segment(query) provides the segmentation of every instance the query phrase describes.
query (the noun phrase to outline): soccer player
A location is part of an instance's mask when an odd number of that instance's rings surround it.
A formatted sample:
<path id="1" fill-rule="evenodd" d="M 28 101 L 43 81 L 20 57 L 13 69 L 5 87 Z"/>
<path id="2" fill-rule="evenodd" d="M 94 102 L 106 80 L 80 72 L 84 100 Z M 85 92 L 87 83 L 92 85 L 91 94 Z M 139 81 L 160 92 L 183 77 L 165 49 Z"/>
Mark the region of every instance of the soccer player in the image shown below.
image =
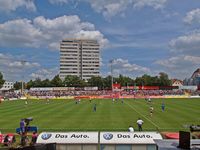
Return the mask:
<path id="1" fill-rule="evenodd" d="M 93 111 L 96 112 L 97 108 L 96 102 L 93 107 Z"/>
<path id="2" fill-rule="evenodd" d="M 26 99 L 25 101 L 25 106 L 29 105 L 28 104 L 28 101 Z"/>
<path id="3" fill-rule="evenodd" d="M 163 101 L 161 107 L 163 113 L 165 110 L 165 105 Z"/>
<path id="4" fill-rule="evenodd" d="M 49 104 L 49 99 L 50 98 L 46 97 L 46 104 Z"/>
<path id="5" fill-rule="evenodd" d="M 121 101 L 122 105 L 124 103 L 124 99 L 122 97 Z"/>
<path id="6" fill-rule="evenodd" d="M 144 122 L 141 118 L 138 118 L 137 123 L 139 132 L 140 131 L 142 131 L 142 126 Z"/>
<path id="7" fill-rule="evenodd" d="M 113 97 L 112 100 L 113 104 L 115 100 Z"/>
<path id="8" fill-rule="evenodd" d="M 154 110 L 153 106 L 150 106 L 150 115 L 152 118 L 153 114 L 153 110 Z"/>

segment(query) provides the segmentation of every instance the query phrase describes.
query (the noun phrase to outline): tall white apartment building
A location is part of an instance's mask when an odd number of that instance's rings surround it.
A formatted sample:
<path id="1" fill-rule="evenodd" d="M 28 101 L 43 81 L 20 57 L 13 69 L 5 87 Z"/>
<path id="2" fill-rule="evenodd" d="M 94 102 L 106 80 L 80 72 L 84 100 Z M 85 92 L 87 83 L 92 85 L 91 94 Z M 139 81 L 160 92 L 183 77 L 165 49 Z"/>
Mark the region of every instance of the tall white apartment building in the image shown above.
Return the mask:
<path id="1" fill-rule="evenodd" d="M 99 66 L 100 60 L 99 62 L 100 56 L 99 45 L 97 41 L 96 40 L 78 39 L 64 39 L 60 44 L 60 78 L 63 79 L 68 75 L 74 75 L 79 77 L 82 79 L 86 80 L 92 77 L 93 76 L 98 76 L 99 74 Z"/>

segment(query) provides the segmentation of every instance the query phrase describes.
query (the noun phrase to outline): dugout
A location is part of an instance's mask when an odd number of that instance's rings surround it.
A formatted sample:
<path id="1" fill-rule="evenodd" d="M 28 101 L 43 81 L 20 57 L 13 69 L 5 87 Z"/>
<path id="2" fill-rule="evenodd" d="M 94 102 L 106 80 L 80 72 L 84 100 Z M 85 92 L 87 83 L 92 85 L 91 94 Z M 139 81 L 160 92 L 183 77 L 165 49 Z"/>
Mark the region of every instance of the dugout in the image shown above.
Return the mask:
<path id="1" fill-rule="evenodd" d="M 156 144 L 154 141 L 156 139 L 162 139 L 162 137 L 159 133 L 155 132 L 101 132 L 100 135 L 100 150 L 155 150 L 157 149 Z"/>
<path id="2" fill-rule="evenodd" d="M 41 144 L 56 143 L 56 150 L 98 150 L 98 132 L 64 132 L 66 133 L 61 132 L 55 133 L 48 132 L 44 132 L 40 134 L 37 139 L 37 144 Z"/>

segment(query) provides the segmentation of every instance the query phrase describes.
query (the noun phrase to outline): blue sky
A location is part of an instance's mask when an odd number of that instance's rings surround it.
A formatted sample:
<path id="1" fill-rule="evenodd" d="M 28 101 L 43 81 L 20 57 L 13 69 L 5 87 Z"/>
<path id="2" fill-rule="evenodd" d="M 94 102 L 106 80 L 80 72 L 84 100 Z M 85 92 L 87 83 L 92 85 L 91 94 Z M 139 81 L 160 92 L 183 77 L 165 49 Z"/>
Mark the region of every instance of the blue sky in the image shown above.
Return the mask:
<path id="1" fill-rule="evenodd" d="M 120 74 L 129 76 L 134 78 L 143 74 L 158 75 L 159 72 L 166 72 L 170 78 L 176 78 L 180 79 L 189 78 L 196 69 L 200 67 L 200 1 L 198 0 L 109 0 L 0 0 L 0 70 L 3 74 L 5 79 L 10 81 L 23 80 L 28 80 L 38 78 L 51 78 L 59 73 L 59 42 L 65 38 L 92 38 L 98 40 L 101 46 L 101 75 L 105 76 L 110 74 L 109 60 L 114 59 L 113 65 L 115 77 Z"/>

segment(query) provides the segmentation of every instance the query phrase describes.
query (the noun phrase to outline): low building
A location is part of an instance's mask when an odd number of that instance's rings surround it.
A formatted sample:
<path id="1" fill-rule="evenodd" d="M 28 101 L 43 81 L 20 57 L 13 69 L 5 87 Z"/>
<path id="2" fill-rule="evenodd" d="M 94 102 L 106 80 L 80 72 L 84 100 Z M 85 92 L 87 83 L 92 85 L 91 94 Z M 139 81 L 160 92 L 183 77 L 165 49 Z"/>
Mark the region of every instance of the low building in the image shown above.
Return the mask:
<path id="1" fill-rule="evenodd" d="M 14 83 L 13 82 L 5 81 L 1 89 L 0 90 L 1 91 L 7 91 L 13 89 L 14 85 Z"/>
<path id="2" fill-rule="evenodd" d="M 172 86 L 180 86 L 178 87 L 183 86 L 183 81 L 178 79 L 172 79 Z"/>

